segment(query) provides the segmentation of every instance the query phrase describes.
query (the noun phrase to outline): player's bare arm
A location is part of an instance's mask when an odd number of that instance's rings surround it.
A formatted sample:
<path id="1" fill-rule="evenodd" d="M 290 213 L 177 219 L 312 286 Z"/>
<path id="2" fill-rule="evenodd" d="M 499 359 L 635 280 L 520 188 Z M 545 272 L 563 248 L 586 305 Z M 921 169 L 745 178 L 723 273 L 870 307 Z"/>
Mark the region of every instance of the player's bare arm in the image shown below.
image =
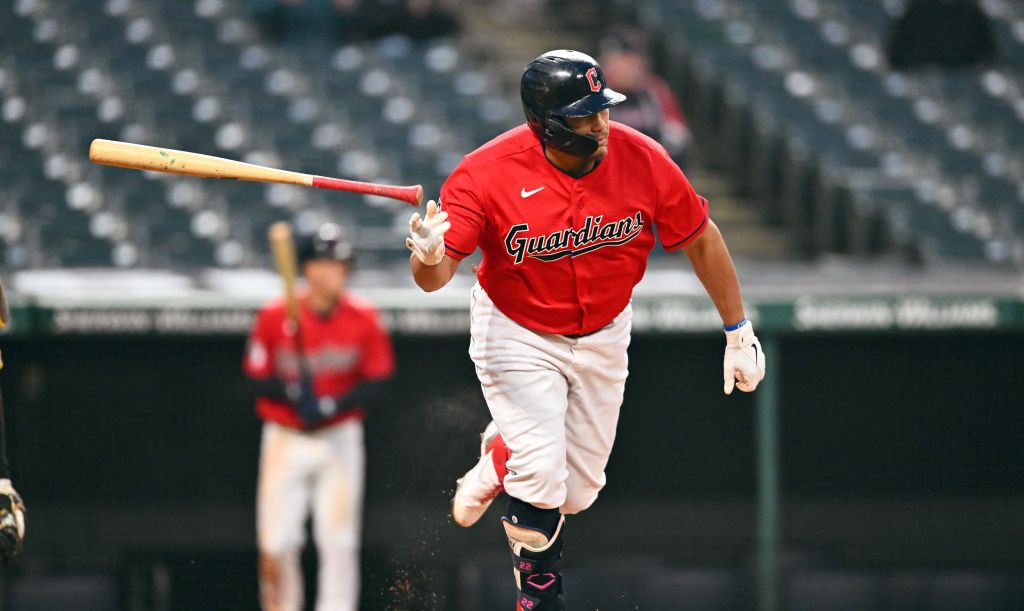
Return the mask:
<path id="1" fill-rule="evenodd" d="M 443 287 L 452 279 L 461 261 L 445 255 L 437 265 L 426 265 L 413 254 L 410 258 L 410 267 L 414 280 L 419 287 L 427 292 L 433 292 Z"/>
<path id="2" fill-rule="evenodd" d="M 715 305 L 722 319 L 727 341 L 723 363 L 724 393 L 730 394 L 735 386 L 745 392 L 752 392 L 765 375 L 765 357 L 750 321 L 745 318 L 738 278 L 724 239 L 714 222 L 709 220 L 706 228 L 698 238 L 683 248 L 696 274 Z"/>
<path id="3" fill-rule="evenodd" d="M 423 290 L 429 292 L 435 291 L 446 285 L 454 275 L 461 261 L 445 255 L 444 235 L 452 225 L 447 220 L 447 212 L 440 211 L 440 207 L 433 201 L 429 201 L 423 218 L 415 212 L 410 219 L 410 234 L 405 243 L 412 253 L 410 257 L 410 268 L 415 282 Z"/>
<path id="4" fill-rule="evenodd" d="M 694 241 L 684 247 L 684 251 L 689 259 L 695 272 L 714 304 L 726 326 L 734 325 L 744 318 L 744 312 L 739 282 L 732 260 L 723 237 L 715 223 L 709 220 L 706 228 Z"/>

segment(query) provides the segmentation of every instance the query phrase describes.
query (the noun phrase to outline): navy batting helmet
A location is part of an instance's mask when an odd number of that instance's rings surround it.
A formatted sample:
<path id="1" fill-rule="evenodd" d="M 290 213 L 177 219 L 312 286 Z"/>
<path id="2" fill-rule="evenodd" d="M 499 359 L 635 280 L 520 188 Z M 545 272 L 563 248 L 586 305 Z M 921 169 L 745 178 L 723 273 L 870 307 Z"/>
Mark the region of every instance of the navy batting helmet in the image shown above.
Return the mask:
<path id="1" fill-rule="evenodd" d="M 297 248 L 297 258 L 300 265 L 312 260 L 326 260 L 346 263 L 350 262 L 353 256 L 353 247 L 344 230 L 338 225 L 334 223 L 324 223 L 313 233 L 302 237 Z"/>
<path id="2" fill-rule="evenodd" d="M 537 137 L 550 146 L 576 156 L 587 157 L 598 149 L 598 141 L 594 136 L 577 133 L 569 128 L 563 118 L 588 116 L 626 100 L 625 96 L 608 88 L 603 71 L 595 59 L 584 53 L 568 50 L 554 50 L 539 56 L 528 64 L 521 79 L 520 93 L 528 124 Z"/>

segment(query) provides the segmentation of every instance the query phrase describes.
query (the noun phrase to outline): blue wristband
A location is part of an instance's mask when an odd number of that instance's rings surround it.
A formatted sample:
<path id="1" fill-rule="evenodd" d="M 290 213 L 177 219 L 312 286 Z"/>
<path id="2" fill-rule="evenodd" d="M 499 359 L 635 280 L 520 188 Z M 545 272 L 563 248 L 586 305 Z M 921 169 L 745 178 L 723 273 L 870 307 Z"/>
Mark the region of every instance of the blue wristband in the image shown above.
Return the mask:
<path id="1" fill-rule="evenodd" d="M 744 318 L 737 323 L 733 325 L 723 325 L 723 330 L 727 332 L 735 331 L 743 326 L 749 322 L 747 318 Z"/>

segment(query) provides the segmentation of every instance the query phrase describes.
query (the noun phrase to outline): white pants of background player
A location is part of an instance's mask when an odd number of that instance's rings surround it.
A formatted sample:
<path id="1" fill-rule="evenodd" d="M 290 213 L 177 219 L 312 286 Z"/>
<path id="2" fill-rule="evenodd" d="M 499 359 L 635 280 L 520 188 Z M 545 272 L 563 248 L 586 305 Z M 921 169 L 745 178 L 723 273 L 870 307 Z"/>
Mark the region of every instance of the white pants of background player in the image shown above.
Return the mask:
<path id="1" fill-rule="evenodd" d="M 268 421 L 263 429 L 257 499 L 257 538 L 260 553 L 274 558 L 278 573 L 277 588 L 261 582 L 261 598 L 265 611 L 300 611 L 303 607 L 303 586 L 300 557 L 305 540 L 305 522 L 312 508 L 314 539 L 318 553 L 319 571 L 316 611 L 356 611 L 358 607 L 360 577 L 359 564 L 360 532 L 365 472 L 365 454 L 362 422 L 353 420 L 307 434 Z"/>
<path id="2" fill-rule="evenodd" d="M 590 507 L 607 481 L 604 472 L 612 449 L 627 373 L 632 310 L 629 305 L 604 329 L 582 338 L 534 332 L 512 321 L 497 308 L 479 284 L 472 290 L 470 351 L 489 411 L 511 453 L 503 488 L 511 496 L 543 509 L 559 508 L 563 514 L 573 514 Z"/>

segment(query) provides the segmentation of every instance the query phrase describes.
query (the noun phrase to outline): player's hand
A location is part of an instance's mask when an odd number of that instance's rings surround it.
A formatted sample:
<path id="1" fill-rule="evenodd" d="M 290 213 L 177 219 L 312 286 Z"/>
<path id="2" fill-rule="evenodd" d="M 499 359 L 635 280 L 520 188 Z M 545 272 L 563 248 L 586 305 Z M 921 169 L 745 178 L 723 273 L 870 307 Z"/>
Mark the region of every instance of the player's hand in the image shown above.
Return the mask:
<path id="1" fill-rule="evenodd" d="M 25 531 L 25 507 L 21 498 L 12 486 L 10 479 L 0 479 L 0 566 L 4 567 L 8 566 L 21 549 Z"/>
<path id="2" fill-rule="evenodd" d="M 286 393 L 289 399 L 294 405 L 299 416 L 305 425 L 310 426 L 321 420 L 323 416 L 320 410 L 319 402 L 314 391 L 312 377 L 305 376 L 299 380 L 290 382 L 286 385 Z"/>
<path id="3" fill-rule="evenodd" d="M 427 203 L 425 218 L 421 219 L 419 213 L 413 213 L 409 223 L 410 236 L 406 238 L 406 245 L 421 262 L 429 266 L 439 265 L 445 253 L 444 234 L 450 229 L 451 225 L 447 220 L 447 212 L 441 211 L 437 203 L 432 200 Z"/>
<path id="4" fill-rule="evenodd" d="M 765 377 L 765 357 L 763 351 L 750 322 L 746 320 L 739 328 L 732 331 L 726 331 L 727 344 L 724 356 L 724 391 L 727 396 L 732 393 L 734 386 L 745 392 L 751 392 L 755 390 L 758 384 Z"/>

